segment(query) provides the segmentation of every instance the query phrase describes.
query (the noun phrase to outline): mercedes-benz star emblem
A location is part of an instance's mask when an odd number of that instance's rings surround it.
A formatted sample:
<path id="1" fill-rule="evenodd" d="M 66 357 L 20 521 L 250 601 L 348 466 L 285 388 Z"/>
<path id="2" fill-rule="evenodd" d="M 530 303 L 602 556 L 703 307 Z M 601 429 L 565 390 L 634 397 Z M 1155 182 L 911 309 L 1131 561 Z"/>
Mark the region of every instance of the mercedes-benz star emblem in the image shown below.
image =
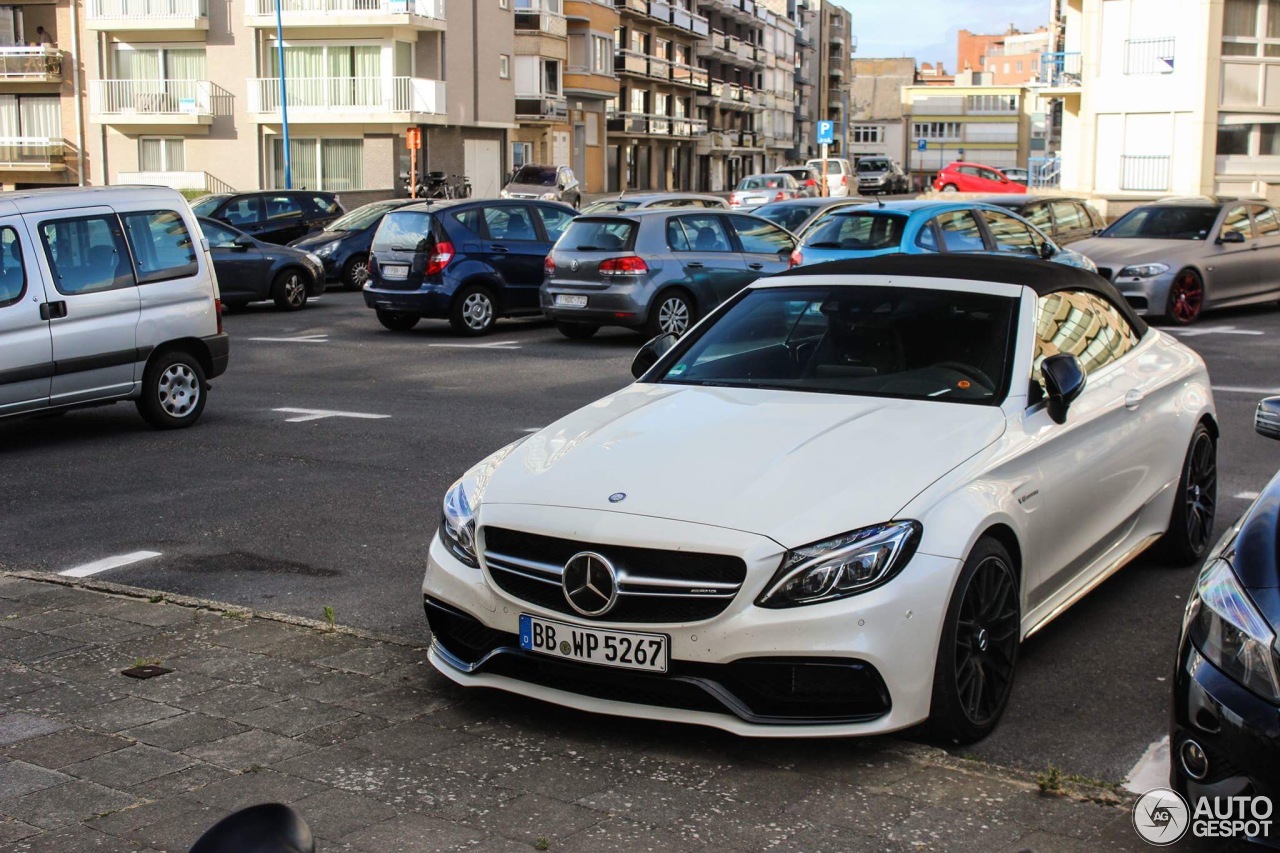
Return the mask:
<path id="1" fill-rule="evenodd" d="M 594 552 L 580 552 L 569 559 L 564 568 L 562 582 L 565 598 L 574 610 L 585 616 L 600 616 L 608 612 L 615 604 L 618 594 L 616 569 L 606 558 Z"/>
<path id="2" fill-rule="evenodd" d="M 627 496 L 626 493 L 619 492 L 610 495 L 608 499 L 610 503 L 619 503 L 626 499 Z"/>

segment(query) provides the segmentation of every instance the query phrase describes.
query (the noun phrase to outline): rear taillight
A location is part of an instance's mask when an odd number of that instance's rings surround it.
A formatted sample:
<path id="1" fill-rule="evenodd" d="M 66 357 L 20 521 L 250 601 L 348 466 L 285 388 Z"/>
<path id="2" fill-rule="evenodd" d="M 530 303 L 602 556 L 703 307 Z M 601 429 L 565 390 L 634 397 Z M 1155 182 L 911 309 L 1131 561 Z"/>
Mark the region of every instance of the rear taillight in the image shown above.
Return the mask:
<path id="1" fill-rule="evenodd" d="M 640 275 L 648 273 L 648 267 L 645 261 L 637 256 L 627 256 L 623 257 L 606 259 L 600 263 L 599 272 L 603 275 Z"/>
<path id="2" fill-rule="evenodd" d="M 555 274 L 556 265 L 554 260 L 550 254 L 544 260 L 544 274 L 549 277 Z"/>
<path id="3" fill-rule="evenodd" d="M 451 261 L 455 255 L 455 249 L 451 242 L 443 241 L 437 243 L 429 256 L 424 273 L 426 275 L 436 275 L 441 273 Z"/>
<path id="4" fill-rule="evenodd" d="M 848 177 L 847 175 L 842 175 L 841 180 L 842 185 L 847 186 L 849 182 Z"/>
<path id="5" fill-rule="evenodd" d="M 223 313 L 222 302 L 220 298 L 215 298 L 215 305 L 216 330 L 217 334 L 223 334 Z"/>
<path id="6" fill-rule="evenodd" d="M 774 201 L 776 202 L 785 200 L 788 197 L 784 191 L 779 191 L 775 196 Z"/>
<path id="7" fill-rule="evenodd" d="M 799 248 L 797 248 L 790 254 L 789 263 L 789 268 L 794 268 L 803 265 L 803 256 Z"/>
<path id="8" fill-rule="evenodd" d="M 738 194 L 734 191 L 729 197 L 728 201 L 730 206 L 739 206 L 739 198 Z"/>
<path id="9" fill-rule="evenodd" d="M 817 186 L 817 181 L 813 179 L 807 179 L 805 183 L 805 187 L 813 187 Z"/>

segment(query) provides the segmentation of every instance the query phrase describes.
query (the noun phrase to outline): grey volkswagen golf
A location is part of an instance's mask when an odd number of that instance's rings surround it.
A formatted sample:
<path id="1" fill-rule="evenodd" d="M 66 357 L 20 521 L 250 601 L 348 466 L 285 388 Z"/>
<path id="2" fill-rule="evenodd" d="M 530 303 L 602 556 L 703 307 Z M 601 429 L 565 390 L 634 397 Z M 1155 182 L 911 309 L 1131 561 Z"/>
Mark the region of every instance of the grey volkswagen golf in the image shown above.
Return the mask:
<path id="1" fill-rule="evenodd" d="M 605 325 L 642 329 L 653 335 L 668 332 L 683 334 L 695 322 L 751 282 L 763 276 L 786 270 L 796 241 L 791 233 L 760 217 L 726 211 L 683 209 L 647 209 L 612 215 L 578 217 L 569 226 L 546 259 L 540 307 L 567 338 L 588 338 Z"/>

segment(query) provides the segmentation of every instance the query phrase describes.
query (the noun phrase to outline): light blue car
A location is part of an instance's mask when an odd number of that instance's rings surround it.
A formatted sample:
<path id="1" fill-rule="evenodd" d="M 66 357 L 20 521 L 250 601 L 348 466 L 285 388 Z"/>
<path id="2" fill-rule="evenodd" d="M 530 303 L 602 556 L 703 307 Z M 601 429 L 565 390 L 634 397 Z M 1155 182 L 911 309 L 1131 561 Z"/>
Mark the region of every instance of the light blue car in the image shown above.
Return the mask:
<path id="1" fill-rule="evenodd" d="M 889 254 L 967 253 L 1010 254 L 1035 257 L 1096 272 L 1096 265 L 1083 255 L 1057 245 L 1034 226 L 1005 209 L 988 204 L 914 200 L 890 202 L 835 210 L 808 227 L 801 243 L 792 254 L 791 267 L 837 260 Z"/>

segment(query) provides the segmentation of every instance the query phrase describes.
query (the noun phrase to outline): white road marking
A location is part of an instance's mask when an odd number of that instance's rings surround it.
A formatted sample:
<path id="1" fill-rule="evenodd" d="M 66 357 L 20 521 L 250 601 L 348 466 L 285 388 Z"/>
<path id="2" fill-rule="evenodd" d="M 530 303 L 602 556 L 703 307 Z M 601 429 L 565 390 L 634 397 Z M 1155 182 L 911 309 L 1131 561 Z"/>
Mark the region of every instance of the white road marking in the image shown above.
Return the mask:
<path id="1" fill-rule="evenodd" d="M 1280 389 L 1242 386 L 1222 386 L 1214 385 L 1212 391 L 1223 393 L 1237 393 L 1266 396 L 1280 394 Z"/>
<path id="2" fill-rule="evenodd" d="M 324 343 L 328 342 L 328 338 L 327 334 L 314 334 L 294 337 L 249 337 L 247 341 L 262 342 L 307 343 Z"/>
<path id="3" fill-rule="evenodd" d="M 1130 771 L 1124 782 L 1124 788 L 1135 793 L 1144 793 L 1154 788 L 1167 787 L 1169 780 L 1170 758 L 1170 740 L 1167 735 L 1161 739 L 1151 744 Z"/>
<path id="4" fill-rule="evenodd" d="M 272 411 L 299 415 L 298 417 L 286 418 L 287 423 L 298 423 L 329 418 L 340 417 L 359 419 L 389 419 L 391 415 L 339 411 L 333 410 L 319 410 L 299 408 L 277 408 Z"/>
<path id="5" fill-rule="evenodd" d="M 1256 491 L 1242 491 L 1231 496 L 1235 499 L 1252 501 L 1257 499 L 1259 497 L 1260 493 Z"/>
<path id="6" fill-rule="evenodd" d="M 160 556 L 160 552 L 148 551 L 138 551 L 102 559 L 61 571 L 57 574 L 69 577 L 85 577 L 105 571 L 122 567 L 138 562 Z"/>
<path id="7" fill-rule="evenodd" d="M 1264 331 L 1239 329 L 1233 326 L 1221 326 L 1219 327 L 1202 327 L 1175 329 L 1164 329 L 1180 337 L 1193 337 L 1216 334 L 1241 335 L 1258 336 L 1263 335 Z"/>
<path id="8" fill-rule="evenodd" d="M 495 341 L 497 342 L 475 343 L 435 343 L 429 344 L 430 347 L 453 348 L 505 349 L 512 350 L 523 348 L 514 341 Z"/>

